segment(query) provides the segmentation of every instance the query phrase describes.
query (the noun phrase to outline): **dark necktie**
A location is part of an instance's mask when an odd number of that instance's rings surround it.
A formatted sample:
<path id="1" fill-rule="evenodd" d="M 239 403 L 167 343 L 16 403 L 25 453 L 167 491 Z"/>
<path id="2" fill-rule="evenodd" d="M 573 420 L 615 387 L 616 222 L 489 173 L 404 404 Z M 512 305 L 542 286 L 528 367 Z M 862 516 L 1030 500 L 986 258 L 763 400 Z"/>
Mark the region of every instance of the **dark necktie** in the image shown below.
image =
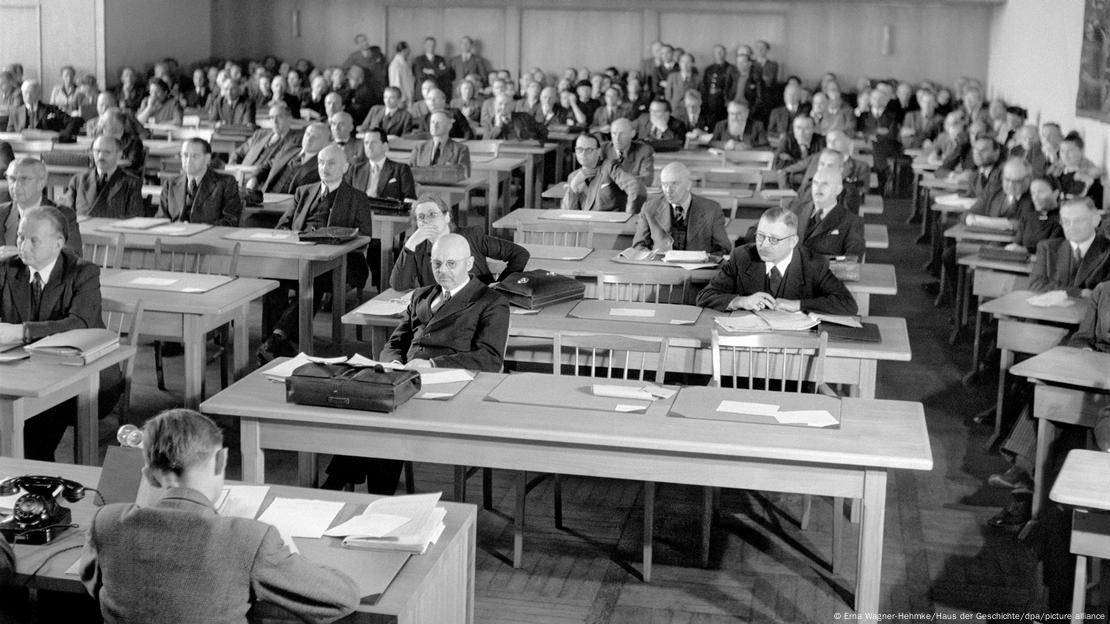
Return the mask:
<path id="1" fill-rule="evenodd" d="M 810 230 L 814 229 L 818 226 L 822 219 L 822 211 L 818 209 L 814 209 L 811 218 L 809 226 Z"/>
<path id="2" fill-rule="evenodd" d="M 1074 285 L 1082 260 L 1082 256 L 1078 246 L 1073 246 L 1072 249 L 1071 265 L 1069 271 L 1069 277 L 1068 281 L 1069 285 Z"/>
<path id="3" fill-rule="evenodd" d="M 34 320 L 39 320 L 39 311 L 42 297 L 43 287 L 43 283 L 39 271 L 33 273 L 31 284 L 31 313 Z"/>
<path id="4" fill-rule="evenodd" d="M 180 217 L 180 221 L 187 222 L 191 216 L 191 212 L 195 199 L 197 188 L 197 184 L 195 180 L 189 180 L 187 185 L 183 209 Z"/>
<path id="5" fill-rule="evenodd" d="M 97 191 L 102 192 L 106 188 L 107 184 L 107 175 L 97 175 Z"/>
<path id="6" fill-rule="evenodd" d="M 685 227 L 685 217 L 683 207 L 679 205 L 672 205 L 672 211 L 673 225 L 676 227 Z"/>
<path id="7" fill-rule="evenodd" d="M 450 300 L 451 296 L 450 292 L 446 290 L 441 290 L 441 294 L 439 298 L 434 302 L 431 309 L 432 309 L 433 314 L 437 312 Z"/>
<path id="8" fill-rule="evenodd" d="M 438 164 L 442 153 L 441 144 L 438 142 L 434 144 L 434 148 L 431 162 L 429 163 L 434 166 Z"/>
<path id="9" fill-rule="evenodd" d="M 778 297 L 779 289 L 781 285 L 782 275 L 776 265 L 774 266 L 768 275 L 768 282 L 770 293 L 773 296 Z"/>

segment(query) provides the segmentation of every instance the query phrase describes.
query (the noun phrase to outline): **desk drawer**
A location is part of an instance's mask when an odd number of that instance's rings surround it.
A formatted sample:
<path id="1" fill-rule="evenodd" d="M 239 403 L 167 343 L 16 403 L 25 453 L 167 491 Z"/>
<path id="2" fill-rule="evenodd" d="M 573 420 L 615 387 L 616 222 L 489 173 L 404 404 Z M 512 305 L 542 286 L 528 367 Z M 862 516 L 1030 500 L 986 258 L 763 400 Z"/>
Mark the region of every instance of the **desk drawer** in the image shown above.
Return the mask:
<path id="1" fill-rule="evenodd" d="M 974 270 L 973 289 L 973 294 L 980 297 L 996 298 L 1015 290 L 1026 289 L 1030 280 L 1028 276 L 1002 272 L 986 269 Z"/>
<path id="2" fill-rule="evenodd" d="M 1070 331 L 1064 328 L 1048 325 L 1018 321 L 1010 319 L 1000 319 L 998 323 L 998 335 L 997 342 L 998 346 L 1019 353 L 1038 354 L 1061 344 Z"/>
<path id="3" fill-rule="evenodd" d="M 1036 384 L 1034 391 L 1034 415 L 1038 418 L 1044 418 L 1061 423 L 1093 427 L 1099 411 L 1110 403 L 1110 394 L 1083 391 L 1079 389 L 1045 384 Z"/>
<path id="4" fill-rule="evenodd" d="M 1072 516 L 1072 526 L 1070 552 L 1074 554 L 1095 557 L 1103 559 L 1110 559 L 1110 512 L 1095 510 L 1074 509 Z"/>

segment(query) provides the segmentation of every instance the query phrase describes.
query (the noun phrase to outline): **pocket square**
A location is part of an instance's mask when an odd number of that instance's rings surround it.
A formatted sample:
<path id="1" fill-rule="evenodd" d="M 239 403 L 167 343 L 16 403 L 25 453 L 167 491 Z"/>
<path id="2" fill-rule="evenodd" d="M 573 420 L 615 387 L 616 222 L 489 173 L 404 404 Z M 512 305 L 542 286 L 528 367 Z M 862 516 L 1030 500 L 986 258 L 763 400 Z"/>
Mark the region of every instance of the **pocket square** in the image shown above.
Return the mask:
<path id="1" fill-rule="evenodd" d="M 387 184 L 397 182 L 397 180 L 394 176 L 393 178 L 390 178 L 387 182 Z"/>
<path id="2" fill-rule="evenodd" d="M 836 236 L 840 234 L 838 229 L 833 229 L 835 230 L 831 230 L 829 234 L 833 236 Z"/>
<path id="3" fill-rule="evenodd" d="M 610 183 L 606 183 L 600 186 L 602 187 L 599 188 L 604 188 L 610 186 Z"/>

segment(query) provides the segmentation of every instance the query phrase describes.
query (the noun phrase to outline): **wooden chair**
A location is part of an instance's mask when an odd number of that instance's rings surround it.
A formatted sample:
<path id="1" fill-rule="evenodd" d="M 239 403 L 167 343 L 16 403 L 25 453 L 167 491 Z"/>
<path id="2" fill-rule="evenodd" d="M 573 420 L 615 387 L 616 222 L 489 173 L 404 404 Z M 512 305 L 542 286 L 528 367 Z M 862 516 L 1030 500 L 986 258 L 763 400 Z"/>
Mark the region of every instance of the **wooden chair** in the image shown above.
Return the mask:
<path id="1" fill-rule="evenodd" d="M 472 162 L 487 162 L 496 159 L 500 154 L 501 140 L 469 140 L 464 143 L 468 148 L 470 153 Z"/>
<path id="2" fill-rule="evenodd" d="M 52 166 L 71 167 L 91 167 L 93 163 L 92 158 L 89 152 L 85 151 L 52 150 L 41 153 L 41 161 L 48 167 Z"/>
<path id="3" fill-rule="evenodd" d="M 739 202 L 738 198 L 734 196 L 731 190 L 727 189 L 708 189 L 702 188 L 696 189 L 696 194 L 719 204 L 724 212 L 730 219 L 735 217 L 739 207 Z"/>
<path id="4" fill-rule="evenodd" d="M 692 294 L 689 290 L 687 272 L 679 269 L 656 269 L 650 272 L 632 272 L 613 275 L 601 275 L 598 280 L 598 289 L 594 297 L 603 300 L 648 303 L 686 303 L 687 296 Z"/>
<path id="5" fill-rule="evenodd" d="M 143 313 L 143 304 L 141 299 L 133 302 L 118 300 L 103 296 L 101 304 L 103 319 L 106 328 L 120 336 L 120 345 L 138 346 Z M 119 425 L 130 423 L 129 411 L 130 405 L 130 398 L 135 356 L 127 358 L 123 363 L 123 373 L 124 389 L 118 405 Z"/>
<path id="6" fill-rule="evenodd" d="M 737 165 L 762 170 L 772 170 L 774 161 L 774 152 L 770 150 L 735 150 L 725 152 L 725 160 L 732 165 Z"/>
<path id="7" fill-rule="evenodd" d="M 669 338 L 639 339 L 616 335 L 578 334 L 562 331 L 555 333 L 553 353 L 553 374 L 628 379 L 664 383 L 669 345 Z M 514 567 L 520 567 L 522 557 L 526 494 L 548 475 L 541 475 L 529 482 L 525 470 L 516 474 L 516 497 L 514 515 Z M 644 482 L 643 580 L 648 583 L 651 577 L 655 482 Z M 556 528 L 563 529 L 562 500 L 562 477 L 554 474 L 554 514 Z M 569 365 L 564 364 L 564 354 L 569 360 Z"/>
<path id="8" fill-rule="evenodd" d="M 834 394 L 824 385 L 823 377 L 827 347 L 827 333 L 811 334 L 765 333 L 722 335 L 714 328 L 711 339 L 712 373 L 711 385 L 721 387 L 723 378 L 730 378 L 732 387 L 787 392 Z M 705 502 L 702 520 L 702 544 L 701 563 L 707 566 L 711 526 L 719 493 L 719 488 L 704 488 Z M 833 500 L 833 532 L 832 563 L 835 572 L 839 558 L 839 545 L 844 528 L 843 499 L 838 497 Z M 807 529 L 812 510 L 812 496 L 806 495 L 803 500 L 803 513 L 799 524 L 803 530 Z M 726 369 L 725 360 L 730 360 L 731 367 Z"/>
<path id="9" fill-rule="evenodd" d="M 225 247 L 198 243 L 169 242 L 157 237 L 155 242 L 154 257 L 154 269 L 159 270 L 203 274 L 225 275 L 236 278 L 241 245 L 237 242 L 229 253 Z M 227 347 L 230 343 L 230 334 L 229 325 L 225 325 L 212 332 L 219 349 L 207 359 L 209 363 L 219 357 L 221 364 L 221 382 L 224 389 L 230 384 L 232 363 Z M 154 345 L 157 385 L 160 390 L 166 390 L 163 365 L 162 341 L 155 341 Z M 201 398 L 205 396 L 206 383 L 202 375 Z"/>
<path id="10" fill-rule="evenodd" d="M 592 231 L 587 223 L 563 223 L 555 221 L 544 222 L 543 221 L 521 223 L 514 232 L 514 242 L 521 244 L 527 243 L 560 246 L 593 247 Z"/>
<path id="11" fill-rule="evenodd" d="M 123 233 L 105 234 L 90 233 L 82 235 L 82 257 L 103 269 L 114 268 L 119 268 L 123 266 L 125 247 L 125 237 Z"/>

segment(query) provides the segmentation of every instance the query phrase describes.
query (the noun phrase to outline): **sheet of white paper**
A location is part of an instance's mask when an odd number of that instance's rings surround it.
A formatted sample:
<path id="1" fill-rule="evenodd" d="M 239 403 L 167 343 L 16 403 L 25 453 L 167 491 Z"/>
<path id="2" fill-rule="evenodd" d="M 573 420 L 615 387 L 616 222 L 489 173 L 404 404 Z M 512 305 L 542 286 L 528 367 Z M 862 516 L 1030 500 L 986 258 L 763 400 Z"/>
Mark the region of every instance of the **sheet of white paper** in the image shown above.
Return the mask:
<path id="1" fill-rule="evenodd" d="M 221 516 L 230 517 L 237 517 L 253 519 L 257 516 L 260 509 L 269 490 L 269 486 L 245 485 L 225 485 L 223 492 L 227 494 L 221 497 L 221 502 L 217 507 L 217 511 Z"/>
<path id="2" fill-rule="evenodd" d="M 680 319 L 671 319 L 668 324 L 677 325 L 691 325 L 696 322 L 692 320 Z"/>
<path id="3" fill-rule="evenodd" d="M 329 527 L 345 503 L 339 502 L 306 499 L 275 498 L 263 513 L 259 516 L 258 520 L 276 527 L 287 545 L 292 549 L 297 549 L 291 538 L 298 537 L 320 538 Z"/>
<path id="4" fill-rule="evenodd" d="M 282 381 L 293 373 L 297 367 L 310 362 L 323 363 L 330 364 L 339 363 L 349 360 L 344 356 L 329 358 L 316 358 L 303 353 L 301 353 L 296 356 L 261 373 L 266 377 L 276 381 Z"/>
<path id="5" fill-rule="evenodd" d="M 80 571 L 81 558 L 79 557 L 65 572 L 66 575 L 77 576 Z"/>
<path id="6" fill-rule="evenodd" d="M 769 331 L 770 327 L 768 323 L 759 317 L 753 314 L 744 314 L 738 316 L 726 317 L 720 316 L 715 318 L 715 323 L 722 329 L 729 332 Z"/>
<path id="7" fill-rule="evenodd" d="M 372 514 L 355 516 L 349 520 L 326 531 L 325 535 L 333 537 L 361 536 L 368 537 L 381 537 L 399 528 L 408 522 L 410 517 L 388 514 Z"/>
<path id="8" fill-rule="evenodd" d="M 643 406 L 623 404 L 619 404 L 615 407 L 615 411 L 620 412 L 631 412 L 642 411 L 646 410 L 647 406 Z"/>
<path id="9" fill-rule="evenodd" d="M 249 239 L 268 240 L 283 240 L 291 237 L 293 235 L 288 232 L 254 232 L 249 235 Z"/>
<path id="10" fill-rule="evenodd" d="M 403 366 L 398 364 L 394 364 L 391 362 L 383 362 L 371 359 L 359 354 L 355 354 L 345 360 L 345 363 L 351 366 L 364 367 L 371 367 L 380 365 L 387 369 L 401 370 Z M 340 362 L 344 361 L 342 358 L 338 358 Z"/>
<path id="11" fill-rule="evenodd" d="M 813 427 L 824 427 L 834 425 L 838 422 L 829 411 L 823 410 L 800 410 L 798 411 L 779 412 L 773 415 L 781 424 L 803 424 Z"/>
<path id="12" fill-rule="evenodd" d="M 413 397 L 417 399 L 433 400 L 443 398 L 449 398 L 455 396 L 450 393 L 423 392 Z"/>
<path id="13" fill-rule="evenodd" d="M 148 277 L 136 277 L 130 280 L 128 283 L 136 285 L 157 286 L 169 286 L 180 280 L 173 278 L 168 278 L 152 277 L 146 276 Z"/>
<path id="14" fill-rule="evenodd" d="M 428 370 L 421 370 L 420 375 L 422 385 L 431 385 L 453 383 L 473 380 L 473 376 L 467 371 L 463 369 L 437 369 Z"/>
<path id="15" fill-rule="evenodd" d="M 611 316 L 618 316 L 633 317 L 650 318 L 655 316 L 656 311 L 652 309 L 622 308 L 611 308 L 609 314 Z"/>
<path id="16" fill-rule="evenodd" d="M 578 213 L 570 213 L 568 214 L 563 214 L 559 215 L 559 219 L 585 220 L 589 220 L 593 217 L 587 213 L 576 214 Z"/>
<path id="17" fill-rule="evenodd" d="M 193 287 L 182 288 L 182 292 L 187 293 L 199 293 L 206 292 L 204 288 Z"/>
<path id="18" fill-rule="evenodd" d="M 682 268 L 689 271 L 708 268 L 714 268 L 718 265 L 708 262 L 702 263 L 671 263 L 671 265 Z"/>
<path id="19" fill-rule="evenodd" d="M 1064 290 L 1055 290 L 1029 297 L 1026 302 L 1035 307 L 1067 307 L 1073 304 Z"/>
<path id="20" fill-rule="evenodd" d="M 667 399 L 674 395 L 677 391 L 654 384 L 647 384 L 642 389 L 657 398 Z"/>
<path id="21" fill-rule="evenodd" d="M 707 252 L 703 251 L 675 250 L 670 250 L 664 256 L 664 262 L 689 263 L 703 263 L 708 260 L 708 256 Z"/>
<path id="22" fill-rule="evenodd" d="M 727 400 L 723 400 L 718 407 L 716 411 L 730 413 L 775 416 L 779 411 L 779 406 L 774 404 L 768 404 Z"/>
<path id="23" fill-rule="evenodd" d="M 601 384 L 592 384 L 592 392 L 594 396 L 652 401 L 656 398 L 649 392 L 641 388 L 628 386 Z"/>
<path id="24" fill-rule="evenodd" d="M 530 315 L 539 314 L 540 310 L 538 309 L 533 309 L 515 308 L 515 307 L 511 309 L 511 314 L 524 315 Z"/>

